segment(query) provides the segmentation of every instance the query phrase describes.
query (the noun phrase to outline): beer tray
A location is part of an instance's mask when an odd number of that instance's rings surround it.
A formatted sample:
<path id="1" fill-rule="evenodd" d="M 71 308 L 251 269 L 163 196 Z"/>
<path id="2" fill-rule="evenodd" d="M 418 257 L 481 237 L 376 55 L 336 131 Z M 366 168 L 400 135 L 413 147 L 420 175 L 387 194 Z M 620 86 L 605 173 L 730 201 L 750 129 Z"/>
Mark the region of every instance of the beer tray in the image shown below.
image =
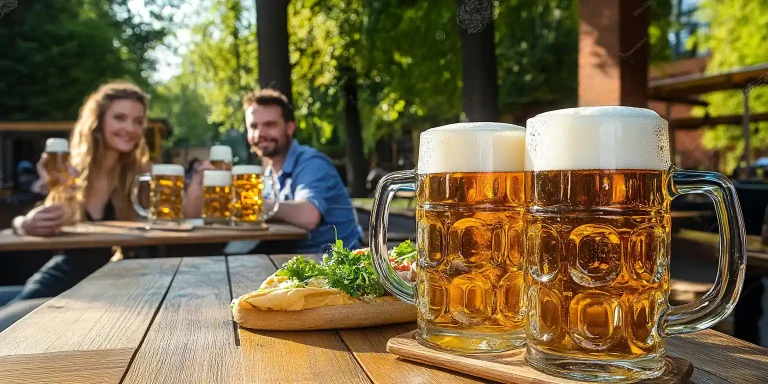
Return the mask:
<path id="1" fill-rule="evenodd" d="M 402 359 L 409 360 L 499 382 L 512 383 L 580 383 L 580 381 L 561 379 L 538 371 L 527 365 L 524 360 L 525 348 L 502 353 L 478 355 L 458 355 L 432 349 L 421 345 L 413 337 L 415 330 L 392 338 L 388 341 L 386 350 Z M 687 383 L 693 372 L 693 366 L 690 361 L 674 356 L 668 355 L 666 361 L 666 370 L 662 375 L 654 379 L 642 381 L 640 383 Z"/>

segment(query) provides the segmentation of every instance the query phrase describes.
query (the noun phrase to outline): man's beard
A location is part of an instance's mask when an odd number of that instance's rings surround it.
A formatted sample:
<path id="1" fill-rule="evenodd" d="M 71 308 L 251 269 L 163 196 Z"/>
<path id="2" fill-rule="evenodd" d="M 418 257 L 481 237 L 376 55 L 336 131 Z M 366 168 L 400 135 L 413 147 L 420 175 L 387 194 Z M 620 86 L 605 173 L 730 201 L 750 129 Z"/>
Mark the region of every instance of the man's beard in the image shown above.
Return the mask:
<path id="1" fill-rule="evenodd" d="M 287 153 L 288 146 L 290 143 L 290 139 L 287 135 L 281 144 L 280 140 L 273 142 L 274 144 L 271 148 L 263 150 L 257 145 L 253 147 L 255 152 L 261 157 L 271 158 L 277 156 Z"/>

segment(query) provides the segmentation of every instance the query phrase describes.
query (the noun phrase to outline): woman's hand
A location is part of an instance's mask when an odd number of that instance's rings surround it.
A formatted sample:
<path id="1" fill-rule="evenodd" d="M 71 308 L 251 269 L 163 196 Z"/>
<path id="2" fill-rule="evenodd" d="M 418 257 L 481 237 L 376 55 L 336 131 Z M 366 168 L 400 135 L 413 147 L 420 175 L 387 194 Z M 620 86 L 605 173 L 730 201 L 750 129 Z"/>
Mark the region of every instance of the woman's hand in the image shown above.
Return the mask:
<path id="1" fill-rule="evenodd" d="M 64 223 L 66 215 L 66 207 L 62 204 L 52 204 L 38 207 L 32 210 L 25 216 L 23 216 L 18 224 L 24 233 L 33 236 L 50 236 L 55 235 Z"/>
<path id="2" fill-rule="evenodd" d="M 52 180 L 54 185 L 63 185 L 68 184 L 70 191 L 73 191 L 75 187 L 75 180 L 79 177 L 79 173 L 71 164 L 67 163 L 67 168 L 69 176 L 57 173 L 52 175 L 47 172 L 45 165 L 49 158 L 48 154 L 44 152 L 37 163 L 36 168 L 39 178 L 37 182 L 33 186 L 32 191 L 45 195 L 50 192 L 49 188 Z"/>

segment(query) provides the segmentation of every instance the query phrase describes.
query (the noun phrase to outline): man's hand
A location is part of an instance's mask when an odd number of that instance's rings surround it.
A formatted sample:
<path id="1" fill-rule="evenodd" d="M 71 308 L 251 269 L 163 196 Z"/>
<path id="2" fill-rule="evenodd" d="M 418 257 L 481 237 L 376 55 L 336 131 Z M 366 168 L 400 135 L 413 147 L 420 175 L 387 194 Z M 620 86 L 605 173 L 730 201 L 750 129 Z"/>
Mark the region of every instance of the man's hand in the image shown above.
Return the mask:
<path id="1" fill-rule="evenodd" d="M 210 162 L 206 160 L 201 163 L 196 171 L 193 175 L 186 190 L 184 201 L 185 208 L 184 206 L 185 217 L 189 218 L 200 217 L 202 213 L 203 197 L 203 174 L 205 170 L 215 170 L 215 169 Z"/>

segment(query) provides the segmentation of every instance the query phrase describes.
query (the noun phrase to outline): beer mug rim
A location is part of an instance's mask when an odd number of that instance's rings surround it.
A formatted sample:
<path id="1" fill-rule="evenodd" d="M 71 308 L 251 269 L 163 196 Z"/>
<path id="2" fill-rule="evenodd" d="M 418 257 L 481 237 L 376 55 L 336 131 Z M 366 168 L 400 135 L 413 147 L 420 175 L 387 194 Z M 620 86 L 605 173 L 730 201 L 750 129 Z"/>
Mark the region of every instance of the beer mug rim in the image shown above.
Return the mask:
<path id="1" fill-rule="evenodd" d="M 231 147 L 224 145 L 215 145 L 210 148 L 209 157 L 209 161 L 221 161 L 232 162 L 232 151 Z"/>
<path id="2" fill-rule="evenodd" d="M 232 181 L 231 176 L 231 172 L 224 170 L 204 170 L 203 177 L 203 186 L 212 186 L 218 187 L 223 186 L 227 186 L 231 185 Z"/>
<path id="3" fill-rule="evenodd" d="M 45 148 L 45 152 L 52 153 L 60 153 L 69 152 L 69 144 L 67 139 L 61 138 L 50 138 L 46 140 Z"/>
<path id="4" fill-rule="evenodd" d="M 154 164 L 152 167 L 152 172 L 151 172 L 153 176 L 184 176 L 184 170 L 183 166 L 175 164 Z"/>
<path id="5" fill-rule="evenodd" d="M 467 172 L 522 172 L 524 164 L 523 158 L 526 131 L 523 127 L 510 124 L 493 122 L 475 122 L 473 123 L 456 123 L 428 129 L 420 134 L 419 153 L 416 174 L 427 174 Z"/>
<path id="6" fill-rule="evenodd" d="M 527 120 L 524 171 L 595 170 L 635 169 L 642 170 L 669 170 L 672 165 L 667 121 L 651 109 L 619 106 L 602 106 L 561 109 L 543 113 Z"/>
<path id="7" fill-rule="evenodd" d="M 234 165 L 231 171 L 232 175 L 258 174 L 261 175 L 263 171 L 263 167 L 256 165 Z"/>

